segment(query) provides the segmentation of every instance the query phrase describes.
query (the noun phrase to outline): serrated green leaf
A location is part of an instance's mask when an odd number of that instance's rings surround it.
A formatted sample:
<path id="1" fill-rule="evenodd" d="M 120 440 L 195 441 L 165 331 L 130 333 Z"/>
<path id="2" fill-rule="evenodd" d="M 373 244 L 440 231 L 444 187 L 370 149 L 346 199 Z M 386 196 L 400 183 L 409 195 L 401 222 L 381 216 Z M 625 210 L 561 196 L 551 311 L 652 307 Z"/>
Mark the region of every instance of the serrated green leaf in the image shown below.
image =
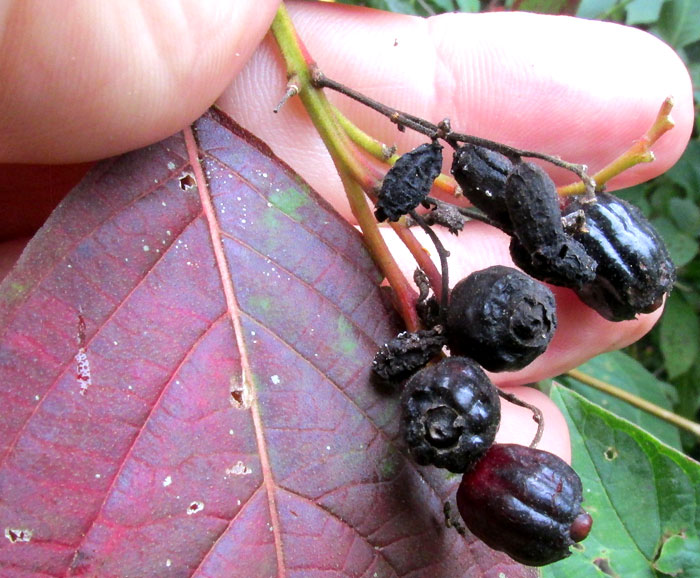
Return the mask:
<path id="1" fill-rule="evenodd" d="M 699 350 L 700 328 L 697 315 L 693 309 L 678 292 L 674 292 L 668 299 L 660 328 L 660 345 L 669 377 L 672 379 L 684 373 L 692 366 L 698 355 Z"/>
<path id="2" fill-rule="evenodd" d="M 691 261 L 698 252 L 698 242 L 688 235 L 682 232 L 666 217 L 660 217 L 650 221 L 661 235 L 665 242 L 672 259 L 674 263 L 677 267 L 681 267 Z"/>
<path id="3" fill-rule="evenodd" d="M 554 386 L 551 396 L 563 413 L 570 427 L 573 450 L 573 466 L 582 478 L 585 498 L 584 506 L 594 518 L 592 533 L 569 558 L 543 569 L 542 574 L 547 578 L 602 576 L 595 566 L 606 564 L 612 576 L 643 578 L 657 577 L 653 564 L 668 536 L 684 534 L 694 540 L 698 534 L 700 494 L 700 465 L 660 442 L 643 430 L 560 386 Z M 676 555 L 673 566 L 689 576 L 693 576 L 693 562 Z"/>
<path id="4" fill-rule="evenodd" d="M 669 207 L 670 215 L 677 226 L 681 230 L 692 236 L 697 236 L 700 231 L 700 208 L 691 199 L 685 198 L 674 198 L 670 200 Z"/>
<path id="5" fill-rule="evenodd" d="M 698 7 L 697 0 L 667 0 L 663 5 L 655 31 L 665 40 L 675 48 L 679 49 L 700 39 L 700 17 L 698 17 Z"/>
<path id="6" fill-rule="evenodd" d="M 674 388 L 668 384 L 659 380 L 639 363 L 628 355 L 620 351 L 616 351 L 597 356 L 578 368 L 582 372 L 645 399 L 667 410 L 673 410 Z M 591 401 L 623 418 L 635 423 L 674 448 L 681 449 L 681 442 L 678 429 L 667 422 L 612 396 L 591 388 L 568 376 L 560 376 L 559 380 Z"/>
<path id="7" fill-rule="evenodd" d="M 664 0 L 633 0 L 626 5 L 626 24 L 630 25 L 649 24 L 656 22 L 659 18 Z"/>
<path id="8" fill-rule="evenodd" d="M 689 537 L 684 534 L 676 534 L 665 540 L 657 560 L 653 566 L 659 571 L 672 576 L 684 575 L 689 576 L 700 576 L 700 539 L 696 536 Z"/>

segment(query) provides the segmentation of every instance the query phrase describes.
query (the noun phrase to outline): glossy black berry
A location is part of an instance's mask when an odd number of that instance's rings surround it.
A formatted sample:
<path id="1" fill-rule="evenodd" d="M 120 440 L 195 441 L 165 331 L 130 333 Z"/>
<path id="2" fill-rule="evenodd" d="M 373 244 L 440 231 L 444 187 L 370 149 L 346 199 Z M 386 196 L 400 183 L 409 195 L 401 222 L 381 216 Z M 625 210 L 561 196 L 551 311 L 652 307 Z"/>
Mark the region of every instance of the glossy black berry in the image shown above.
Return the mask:
<path id="1" fill-rule="evenodd" d="M 587 252 L 597 262 L 596 277 L 576 291 L 581 300 L 608 320 L 617 321 L 632 319 L 639 313 L 649 313 L 661 306 L 665 295 L 671 291 L 675 278 L 675 269 L 663 240 L 637 207 L 608 193 L 599 193 L 594 203 L 572 200 L 565 209 L 564 214 L 568 215 L 580 211 L 586 220 L 571 235 L 584 246 Z"/>
<path id="2" fill-rule="evenodd" d="M 514 444 L 494 444 L 471 471 L 464 475 L 457 493 L 457 504 L 461 515 L 470 531 L 492 548 L 506 553 L 516 561 L 532 566 L 547 565 L 570 555 L 570 546 L 586 538 L 592 526 L 592 519 L 582 508 L 582 483 L 574 470 L 558 457 L 548 452 Z"/>
<path id="3" fill-rule="evenodd" d="M 515 164 L 508 176 L 505 186 L 505 200 L 513 230 L 513 238 L 511 244 L 511 254 L 515 263 L 529 274 L 540 280 L 566 287 L 579 287 L 595 278 L 596 263 L 587 253 L 583 246 L 565 232 L 562 222 L 559 198 L 554 182 L 542 168 L 530 162 L 521 162 Z"/>
<path id="4" fill-rule="evenodd" d="M 549 289 L 516 269 L 503 266 L 493 266 L 472 274 L 455 285 L 451 292 L 447 315 L 446 330 L 448 345 L 454 355 L 468 356 L 490 371 L 513 371 L 523 368 L 545 351 L 554 333 L 557 324 L 555 298 Z"/>
<path id="5" fill-rule="evenodd" d="M 463 194 L 492 221 L 494 225 L 509 233 L 513 230 L 505 201 L 505 185 L 507 177 L 512 169 L 512 162 L 503 155 L 480 146 L 465 144 L 456 150 L 453 157 L 452 174 L 462 190 Z"/>
<path id="6" fill-rule="evenodd" d="M 411 455 L 418 464 L 445 468 L 453 472 L 463 472 L 474 464 L 493 443 L 500 421 L 500 400 L 495 387 L 478 364 L 470 359 L 461 357 L 449 357 L 434 365 L 421 369 L 407 382 L 402 397 L 402 430 Z"/>
<path id="7" fill-rule="evenodd" d="M 386 174 L 382 184 L 375 210 L 375 215 L 378 221 L 396 221 L 401 217 L 417 207 L 430 192 L 433 182 L 440 173 L 442 164 L 442 146 L 436 142 L 421 145 L 415 149 L 401 156 Z"/>

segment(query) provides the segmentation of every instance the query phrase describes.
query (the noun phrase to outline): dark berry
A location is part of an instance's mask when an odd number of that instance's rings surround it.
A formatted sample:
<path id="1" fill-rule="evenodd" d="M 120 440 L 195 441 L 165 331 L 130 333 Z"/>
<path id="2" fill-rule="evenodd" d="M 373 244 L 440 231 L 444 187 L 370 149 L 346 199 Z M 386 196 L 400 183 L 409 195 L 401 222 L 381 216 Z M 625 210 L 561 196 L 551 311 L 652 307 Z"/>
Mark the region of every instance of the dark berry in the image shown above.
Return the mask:
<path id="1" fill-rule="evenodd" d="M 675 269 L 663 240 L 637 207 L 608 193 L 599 193 L 594 202 L 571 200 L 563 213 L 568 216 L 580 210 L 585 218 L 584 224 L 572 232 L 573 237 L 583 245 L 587 252 L 598 263 L 595 279 L 576 290 L 581 300 L 611 322 L 632 319 L 639 313 L 650 313 L 662 305 L 665 295 L 671 291 L 675 278 Z"/>
<path id="2" fill-rule="evenodd" d="M 555 285 L 570 288 L 579 288 L 595 279 L 596 262 L 587 254 L 583 245 L 568 235 L 563 235 L 553 246 L 543 247 L 536 251 L 531 253 L 524 248 L 517 237 L 511 237 L 510 253 L 514 263 L 524 271 L 538 280 Z"/>
<path id="3" fill-rule="evenodd" d="M 463 194 L 492 221 L 494 225 L 509 233 L 513 230 L 505 201 L 505 185 L 507 177 L 512 168 L 512 162 L 503 155 L 480 146 L 465 144 L 457 149 L 454 154 L 452 168 L 452 174 L 462 190 Z"/>
<path id="4" fill-rule="evenodd" d="M 421 369 L 407 382 L 402 397 L 402 429 L 411 455 L 418 464 L 445 468 L 453 472 L 463 472 L 474 464 L 493 443 L 500 421 L 500 400 L 496 389 L 482 369 L 471 359 L 459 357 L 450 357 L 434 365 Z"/>
<path id="5" fill-rule="evenodd" d="M 401 156 L 385 175 L 376 205 L 375 214 L 378 221 L 396 221 L 401 217 L 417 207 L 430 192 L 433 182 L 440 173 L 442 164 L 442 146 L 436 142 L 421 145 L 415 149 Z"/>
<path id="6" fill-rule="evenodd" d="M 416 332 L 403 332 L 382 346 L 375 356 L 373 361 L 372 370 L 379 378 L 387 382 L 399 382 L 408 378 L 425 365 L 440 352 L 445 343 L 445 338 L 440 328 L 428 330 L 423 330 Z"/>
<path id="7" fill-rule="evenodd" d="M 521 162 L 515 164 L 507 179 L 505 186 L 505 199 L 513 229 L 513 239 L 511 245 L 511 254 L 515 263 L 528 273 L 538 279 L 564 287 L 579 287 L 594 279 L 596 264 L 580 243 L 569 236 L 564 230 L 558 195 L 554 182 L 542 168 L 530 162 Z"/>
<path id="8" fill-rule="evenodd" d="M 557 324 L 555 298 L 549 289 L 516 269 L 503 266 L 493 266 L 472 274 L 455 285 L 451 292 L 447 315 L 446 328 L 448 345 L 454 355 L 468 356 L 490 371 L 512 371 L 523 368 L 545 351 L 554 333 Z"/>
<path id="9" fill-rule="evenodd" d="M 516 561 L 532 566 L 543 566 L 571 555 L 569 547 L 587 537 L 592 525 L 592 518 L 582 508 L 582 485 L 579 477 L 571 467 L 558 457 L 548 452 L 514 444 L 494 444 L 474 467 L 464 475 L 457 493 L 457 504 L 461 515 L 470 531 L 492 548 L 506 553 Z"/>

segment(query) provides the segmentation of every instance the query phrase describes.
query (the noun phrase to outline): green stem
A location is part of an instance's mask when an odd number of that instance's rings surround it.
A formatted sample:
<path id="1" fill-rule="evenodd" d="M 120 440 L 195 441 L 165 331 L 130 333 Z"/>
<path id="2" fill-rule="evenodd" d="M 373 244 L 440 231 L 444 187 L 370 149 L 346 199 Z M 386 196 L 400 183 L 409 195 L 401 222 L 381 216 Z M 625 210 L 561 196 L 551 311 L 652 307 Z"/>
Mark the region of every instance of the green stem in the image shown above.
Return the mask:
<path id="1" fill-rule="evenodd" d="M 642 398 L 587 374 L 577 369 L 571 369 L 566 375 L 607 394 L 622 400 L 657 417 L 691 433 L 700 439 L 700 424 L 687 419 L 648 401 Z"/>
<path id="2" fill-rule="evenodd" d="M 672 98 L 668 97 L 663 102 L 653 124 L 643 137 L 633 143 L 630 148 L 597 173 L 592 176 L 598 190 L 602 190 L 604 184 L 621 173 L 638 164 L 653 161 L 654 155 L 651 148 L 661 136 L 674 127 L 674 122 L 670 115 L 674 103 Z M 558 193 L 563 196 L 581 194 L 585 192 L 584 185 L 581 181 L 573 184 L 558 188 Z"/>
<path id="3" fill-rule="evenodd" d="M 362 189 L 355 180 L 355 176 L 365 174 L 365 170 L 354 153 L 354 146 L 339 124 L 327 99 L 321 90 L 315 88 L 311 82 L 310 66 L 311 60 L 303 44 L 298 36 L 285 6 L 281 4 L 271 26 L 271 31 L 278 44 L 287 68 L 288 77 L 297 88 L 296 91 L 331 156 L 342 181 L 353 213 L 363 233 L 364 241 L 378 266 L 395 292 L 397 307 L 409 330 L 416 331 L 419 325 L 415 308 L 417 294 L 404 276 L 391 254 L 380 232 Z"/>

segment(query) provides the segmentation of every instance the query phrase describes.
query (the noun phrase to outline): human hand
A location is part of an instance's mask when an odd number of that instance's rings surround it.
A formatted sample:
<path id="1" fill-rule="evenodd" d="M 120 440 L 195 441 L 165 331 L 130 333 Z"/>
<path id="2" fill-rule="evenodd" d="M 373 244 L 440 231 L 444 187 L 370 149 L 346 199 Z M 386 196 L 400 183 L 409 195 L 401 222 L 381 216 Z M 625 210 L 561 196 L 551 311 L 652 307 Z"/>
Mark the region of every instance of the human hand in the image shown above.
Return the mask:
<path id="1" fill-rule="evenodd" d="M 655 146 L 657 161 L 628 171 L 611 184 L 624 187 L 656 176 L 676 161 L 687 141 L 692 123 L 692 97 L 688 75 L 677 56 L 656 39 L 634 30 L 596 22 L 520 14 L 450 15 L 428 20 L 315 3 L 289 6 L 300 34 L 326 74 L 392 106 L 435 121 L 449 115 L 455 128 L 516 146 L 555 154 L 597 169 L 616 156 L 649 127 L 663 99 L 671 93 L 677 100 L 673 115 L 678 125 Z M 254 49 L 272 17 L 276 2 L 236 3 L 238 18 L 213 18 L 213 11 L 203 17 L 196 3 L 180 23 L 164 16 L 153 3 L 143 6 L 151 26 L 141 25 L 140 16 L 118 14 L 103 19 L 105 30 L 93 24 L 89 51 L 75 44 L 88 20 L 78 18 L 60 38 L 25 33 L 22 37 L 41 46 L 18 44 L 28 54 L 56 53 L 53 61 L 39 70 L 46 75 L 41 83 L 29 58 L 18 64 L 18 53 L 1 55 L 14 66 L 3 91 L 17 91 L 3 97 L 13 111 L 0 125 L 1 161 L 79 163 L 158 141 L 197 117 L 222 91 Z M 350 217 L 340 183 L 327 153 L 299 103 L 292 99 L 277 116 L 271 112 L 284 91 L 285 74 L 273 42 L 267 39 L 219 100 L 221 107 L 258 136 L 346 216 Z M 596 354 L 634 341 L 649 329 L 660 313 L 642 316 L 637 321 L 611 324 L 581 304 L 570 291 L 558 290 L 560 328 L 548 352 L 522 372 L 496 376 L 501 385 L 514 385 L 556 374 Z M 447 238 L 453 280 L 493 263 L 511 263 L 504 235 L 476 222 L 457 238 Z M 403 134 L 372 112 L 340 97 L 333 99 L 352 120 L 386 143 L 397 143 L 402 152 L 421 141 L 417 135 Z M 564 423 L 547 398 L 530 388 L 516 393 L 543 408 L 547 425 L 541 447 L 567 457 L 569 452 Z M 529 412 L 505 405 L 500 441 L 523 441 L 534 428 Z M 15 183 L 16 167 L 8 167 L 4 184 L 13 183 L 12 202 L 36 207 L 36 199 L 26 195 L 18 200 L 16 190 L 26 191 L 31 178 Z M 61 18 L 33 18 L 33 24 L 70 26 L 64 14 Z M 409 275 L 414 265 L 394 240 L 390 240 Z M 119 60 L 111 50 L 115 34 L 120 48 L 137 61 Z M 51 168 L 57 180 L 76 171 L 75 167 Z M 561 182 L 565 175 L 553 170 L 552 175 Z M 18 25 L 8 31 L 20 38 Z"/>

